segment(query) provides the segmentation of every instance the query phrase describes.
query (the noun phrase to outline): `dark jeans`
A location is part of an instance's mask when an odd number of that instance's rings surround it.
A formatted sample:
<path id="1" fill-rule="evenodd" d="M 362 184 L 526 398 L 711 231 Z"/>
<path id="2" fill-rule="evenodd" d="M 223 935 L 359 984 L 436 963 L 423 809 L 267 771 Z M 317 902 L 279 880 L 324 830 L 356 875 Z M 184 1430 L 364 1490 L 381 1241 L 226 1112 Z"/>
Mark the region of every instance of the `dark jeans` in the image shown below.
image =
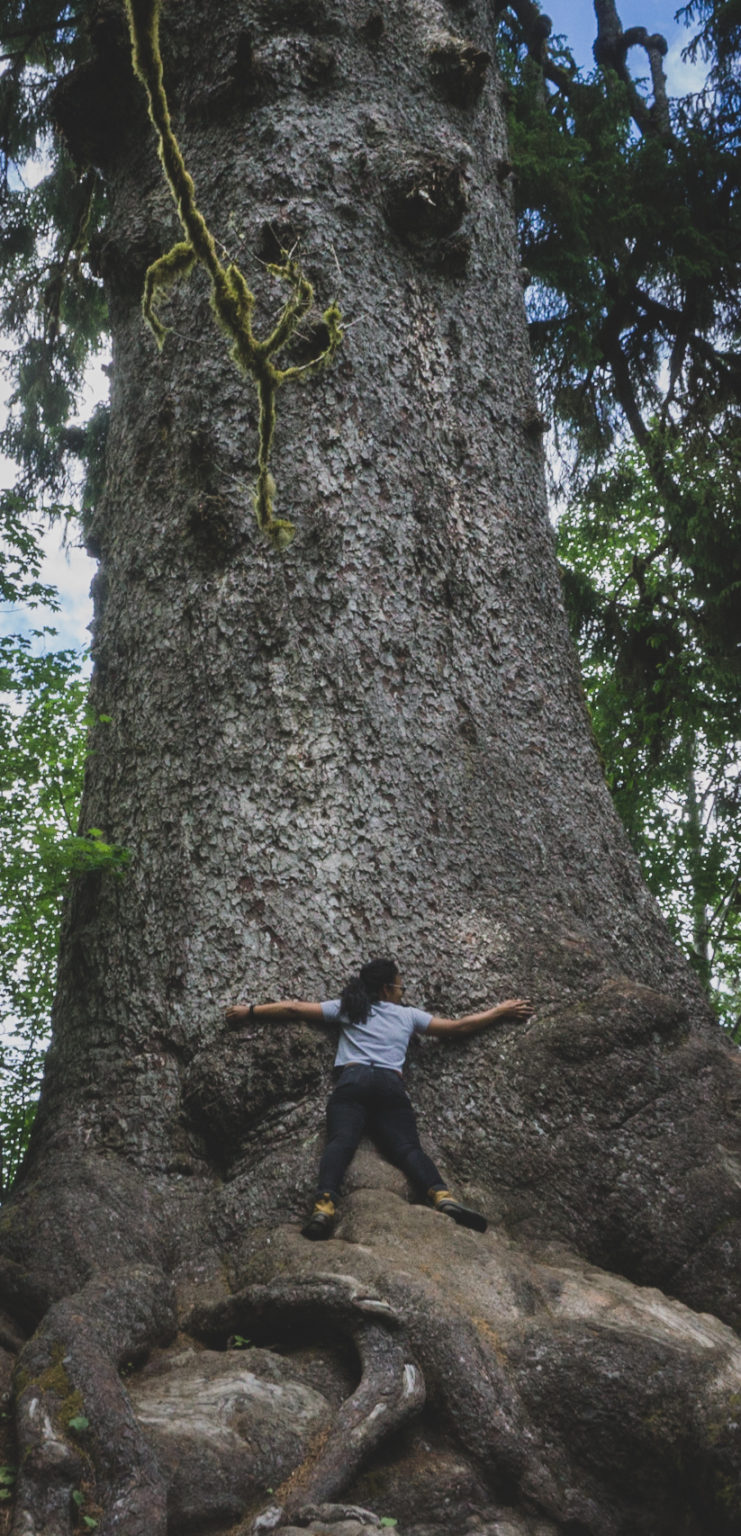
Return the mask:
<path id="1" fill-rule="evenodd" d="M 406 1174 L 420 1191 L 446 1187 L 436 1166 L 421 1148 L 413 1109 L 400 1076 L 392 1069 L 351 1064 L 345 1067 L 327 1105 L 327 1142 L 320 1163 L 318 1189 L 320 1193 L 328 1192 L 337 1199 L 346 1170 L 363 1135 L 370 1134 L 383 1154 Z"/>

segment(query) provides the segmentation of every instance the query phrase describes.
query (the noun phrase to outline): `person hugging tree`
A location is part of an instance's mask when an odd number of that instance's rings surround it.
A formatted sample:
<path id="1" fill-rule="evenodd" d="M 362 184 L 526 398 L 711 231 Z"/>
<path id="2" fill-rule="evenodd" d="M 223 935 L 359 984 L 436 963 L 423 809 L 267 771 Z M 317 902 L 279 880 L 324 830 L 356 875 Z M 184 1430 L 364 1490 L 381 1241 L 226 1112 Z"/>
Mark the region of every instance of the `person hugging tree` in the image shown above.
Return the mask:
<path id="1" fill-rule="evenodd" d="M 249 1019 L 284 1019 L 320 1024 L 338 1020 L 340 1035 L 334 1066 L 339 1078 L 326 1106 L 327 1140 L 320 1162 L 316 1201 L 302 1233 L 308 1240 L 327 1239 L 334 1228 L 343 1178 L 364 1133 L 370 1134 L 384 1155 L 401 1169 L 434 1208 L 466 1227 L 482 1232 L 488 1227 L 485 1217 L 454 1199 L 435 1164 L 420 1145 L 414 1111 L 403 1084 L 402 1073 L 409 1043 L 415 1033 L 451 1038 L 477 1032 L 504 1018 L 526 1021 L 533 1013 L 533 1006 L 526 999 L 511 999 L 477 1013 L 455 1018 L 442 1017 L 402 1004 L 403 984 L 395 959 L 380 958 L 370 961 L 347 983 L 339 999 L 320 1002 L 294 1000 L 232 1005 L 225 1012 L 231 1026 Z"/>

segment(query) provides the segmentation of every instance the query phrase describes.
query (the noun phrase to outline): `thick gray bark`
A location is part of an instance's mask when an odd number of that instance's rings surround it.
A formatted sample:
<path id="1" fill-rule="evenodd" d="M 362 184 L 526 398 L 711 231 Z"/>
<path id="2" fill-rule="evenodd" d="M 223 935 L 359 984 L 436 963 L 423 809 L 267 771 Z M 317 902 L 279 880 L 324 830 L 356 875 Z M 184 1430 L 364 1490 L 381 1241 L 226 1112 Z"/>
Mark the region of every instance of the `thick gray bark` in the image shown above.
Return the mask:
<path id="1" fill-rule="evenodd" d="M 278 397 L 276 513 L 296 521 L 296 542 L 279 556 L 259 537 L 251 509 L 257 414 L 251 386 L 233 370 L 198 273 L 172 299 L 170 335 L 160 356 L 138 310 L 144 269 L 179 233 L 115 13 L 98 9 L 98 68 L 63 94 L 59 115 L 105 168 L 112 208 L 99 254 L 112 306 L 114 365 L 108 487 L 89 534 L 102 560 L 96 595 L 94 707 L 112 720 L 95 731 L 84 818 L 133 851 L 125 879 L 79 881 L 68 910 L 52 1053 L 31 1162 L 3 1221 L 7 1325 L 33 1334 L 17 1376 L 20 1436 L 32 1455 L 14 1530 L 32 1536 L 70 1530 L 76 1477 L 108 1532 L 138 1532 L 143 1490 L 157 1487 L 150 1532 L 219 1529 L 273 1501 L 286 1520 L 341 1494 L 423 1536 L 470 1517 L 471 1528 L 537 1533 L 694 1533 L 738 1530 L 738 1338 L 738 1057 L 725 1047 L 645 888 L 603 784 L 564 619 L 545 497 L 504 137 L 489 7 L 420 1 L 391 7 L 312 0 L 223 5 L 209 31 L 194 0 L 164 8 L 163 50 L 174 121 L 205 217 L 256 288 L 265 330 L 278 299 L 261 262 L 297 240 L 321 308 L 336 295 L 351 328 L 330 373 Z M 410 1202 L 404 1179 L 368 1148 L 355 1159 L 338 1236 L 318 1251 L 297 1234 L 312 1178 L 333 1044 L 303 1028 L 258 1026 L 225 1036 L 221 1003 L 235 998 L 332 995 L 370 953 L 393 952 L 417 1003 L 450 1012 L 519 992 L 536 1000 L 536 1019 L 444 1049 L 430 1042 L 414 1055 L 408 1074 L 432 1152 L 496 1222 L 481 1238 Z M 171 1310 L 139 1295 L 152 1272 L 174 1281 L 178 1325 L 208 1350 L 167 1349 Z M 67 1456 L 63 1404 L 84 1397 L 91 1442 Z M 256 1429 L 266 1392 L 290 1423 L 272 1456 Z M 259 1346 L 241 1376 L 222 1346 L 235 1333 Z M 129 1451 L 130 1509 L 120 1460 L 105 1454 L 118 1426 Z M 93 1296 L 92 1345 L 73 1337 Z M 103 1294 L 117 1321 L 109 1337 L 98 1315 Z M 124 1365 L 131 1391 L 113 1391 L 110 1374 Z M 356 1436 L 342 1476 L 342 1433 Z M 96 100 L 120 112 L 112 131 Z M 121 1270 L 120 1303 L 104 1287 Z"/>

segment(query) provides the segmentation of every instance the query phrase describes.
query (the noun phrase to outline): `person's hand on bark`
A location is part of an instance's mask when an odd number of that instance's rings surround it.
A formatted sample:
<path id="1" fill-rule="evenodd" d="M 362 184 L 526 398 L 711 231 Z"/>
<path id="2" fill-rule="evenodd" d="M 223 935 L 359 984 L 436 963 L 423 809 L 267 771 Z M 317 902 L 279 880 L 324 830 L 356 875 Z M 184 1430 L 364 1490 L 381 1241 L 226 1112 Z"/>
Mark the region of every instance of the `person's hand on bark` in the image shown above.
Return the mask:
<path id="1" fill-rule="evenodd" d="M 524 1022 L 535 1013 L 534 1005 L 527 999 L 512 999 L 505 1001 L 498 1005 L 497 1013 L 501 1018 L 508 1017 Z"/>
<path id="2" fill-rule="evenodd" d="M 246 1022 L 251 1018 L 250 1004 L 233 1004 L 226 1007 L 224 1011 L 226 1022 L 229 1027 L 236 1027 L 241 1024 Z"/>

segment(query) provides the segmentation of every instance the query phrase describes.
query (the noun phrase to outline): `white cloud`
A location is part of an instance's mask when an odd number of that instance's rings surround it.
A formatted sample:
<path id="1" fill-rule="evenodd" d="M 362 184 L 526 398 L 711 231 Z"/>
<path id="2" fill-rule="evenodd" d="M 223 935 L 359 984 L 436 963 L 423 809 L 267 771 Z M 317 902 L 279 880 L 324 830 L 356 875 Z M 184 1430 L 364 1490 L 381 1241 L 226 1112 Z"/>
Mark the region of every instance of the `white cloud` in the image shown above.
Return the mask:
<path id="1" fill-rule="evenodd" d="M 90 585 L 96 569 L 96 562 L 90 559 L 82 548 L 70 543 L 64 546 L 61 528 L 57 525 L 46 530 L 41 539 L 44 556 L 40 572 L 40 581 L 56 588 L 60 604 L 59 612 L 40 606 L 31 608 L 24 606 L 0 609 L 0 633 L 25 635 L 51 627 L 56 633 L 38 638 L 34 643 L 34 650 L 41 653 L 51 650 L 86 648 L 90 642 L 88 629 L 92 616 Z"/>
<path id="2" fill-rule="evenodd" d="M 92 617 L 92 604 L 90 596 L 90 585 L 97 567 L 96 562 L 90 558 L 80 546 L 72 543 L 63 546 L 59 528 L 51 528 L 44 536 L 42 542 L 46 552 L 41 571 L 41 580 L 56 587 L 61 605 L 60 611 L 48 618 L 58 633 L 53 647 L 80 647 L 89 645 L 88 627 Z M 34 614 L 32 618 L 37 625 L 38 621 Z"/>
<path id="3" fill-rule="evenodd" d="M 78 412 L 71 420 L 76 423 L 84 423 L 90 416 L 95 407 L 108 398 L 109 390 L 108 370 L 110 363 L 110 347 L 106 347 L 92 357 L 86 368 L 83 386 L 80 395 Z"/>
<path id="4" fill-rule="evenodd" d="M 699 56 L 693 63 L 683 59 L 682 54 L 690 39 L 691 34 L 682 28 L 671 42 L 664 66 L 671 95 L 680 97 L 699 92 L 704 86 L 707 73 L 707 65 Z"/>
<path id="5" fill-rule="evenodd" d="M 44 584 L 56 587 L 60 604 L 58 613 L 42 607 L 30 609 L 25 607 L 0 610 L 0 632 L 25 634 L 51 625 L 57 636 L 49 636 L 36 642 L 37 649 L 86 648 L 90 640 L 88 629 L 92 616 L 90 585 L 96 570 L 96 562 L 89 557 L 79 543 L 79 527 L 74 522 L 66 529 L 59 522 L 46 528 L 40 540 L 44 556 L 39 578 Z M 109 356 L 108 351 L 103 351 L 92 360 L 87 371 L 78 414 L 73 420 L 84 422 L 98 403 L 108 395 L 108 379 L 105 370 Z M 13 487 L 16 476 L 15 465 L 0 454 L 0 489 Z M 3 417 L 11 387 L 8 381 L 0 377 L 0 422 Z"/>

